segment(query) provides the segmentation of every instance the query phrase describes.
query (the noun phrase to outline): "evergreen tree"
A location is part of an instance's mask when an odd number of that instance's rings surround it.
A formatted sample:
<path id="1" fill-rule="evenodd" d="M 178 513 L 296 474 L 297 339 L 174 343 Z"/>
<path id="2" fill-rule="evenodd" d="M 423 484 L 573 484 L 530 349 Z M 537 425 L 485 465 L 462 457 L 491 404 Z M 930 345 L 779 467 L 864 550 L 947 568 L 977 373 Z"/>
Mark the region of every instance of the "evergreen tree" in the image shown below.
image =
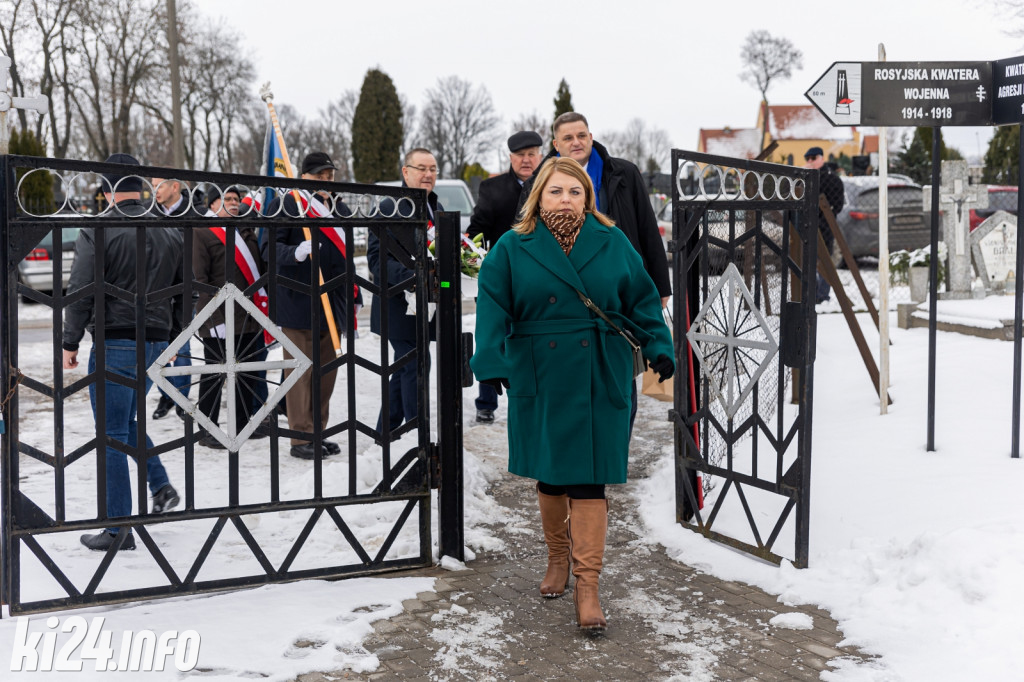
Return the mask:
<path id="1" fill-rule="evenodd" d="M 1020 126 L 999 126 L 989 144 L 984 159 L 983 182 L 991 184 L 1012 185 L 1017 185 L 1019 180 Z"/>
<path id="2" fill-rule="evenodd" d="M 918 184 L 931 184 L 933 134 L 936 129 L 929 127 L 917 127 L 910 142 L 901 153 L 897 155 L 892 164 L 892 171 L 910 176 Z M 939 130 L 940 160 L 954 160 L 963 158 L 962 154 L 955 148 L 946 146 L 942 138 L 941 130 Z"/>
<path id="3" fill-rule="evenodd" d="M 553 120 L 562 114 L 574 111 L 569 86 L 564 78 L 560 81 L 556 95 L 553 101 L 555 108 Z"/>
<path id="4" fill-rule="evenodd" d="M 30 212 L 37 215 L 47 214 L 55 210 L 55 204 L 53 184 L 53 178 L 49 172 L 44 170 L 38 170 L 31 173 L 24 183 L 20 185 L 19 197 L 22 206 Z M 34 134 L 30 129 L 21 131 L 13 130 L 10 135 L 9 148 L 10 154 L 15 155 L 42 157 L 46 156 L 45 146 Z M 21 182 L 22 177 L 29 173 L 30 169 L 22 168 L 16 170 L 16 185 Z"/>
<path id="5" fill-rule="evenodd" d="M 379 69 L 370 69 L 366 74 L 352 120 L 352 150 L 354 180 L 363 184 L 400 179 L 400 152 L 404 134 L 401 120 L 402 116 L 401 103 L 391 78 Z"/>

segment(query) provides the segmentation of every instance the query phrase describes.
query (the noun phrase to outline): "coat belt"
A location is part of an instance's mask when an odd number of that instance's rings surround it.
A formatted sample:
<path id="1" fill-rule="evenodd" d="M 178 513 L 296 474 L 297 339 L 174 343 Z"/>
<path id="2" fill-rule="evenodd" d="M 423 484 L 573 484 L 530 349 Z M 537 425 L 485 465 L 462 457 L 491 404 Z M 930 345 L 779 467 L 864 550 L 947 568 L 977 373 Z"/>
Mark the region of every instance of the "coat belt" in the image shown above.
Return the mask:
<path id="1" fill-rule="evenodd" d="M 529 336 L 556 333 L 569 333 L 588 330 L 596 330 L 596 349 L 601 359 L 598 369 L 602 376 L 608 396 L 614 406 L 620 409 L 627 407 L 625 400 L 616 387 L 614 378 L 611 373 L 611 366 L 608 360 L 606 344 L 604 340 L 607 335 L 617 335 L 618 334 L 601 319 L 557 319 L 553 320 L 531 320 L 512 322 L 509 334 L 517 336 Z"/>

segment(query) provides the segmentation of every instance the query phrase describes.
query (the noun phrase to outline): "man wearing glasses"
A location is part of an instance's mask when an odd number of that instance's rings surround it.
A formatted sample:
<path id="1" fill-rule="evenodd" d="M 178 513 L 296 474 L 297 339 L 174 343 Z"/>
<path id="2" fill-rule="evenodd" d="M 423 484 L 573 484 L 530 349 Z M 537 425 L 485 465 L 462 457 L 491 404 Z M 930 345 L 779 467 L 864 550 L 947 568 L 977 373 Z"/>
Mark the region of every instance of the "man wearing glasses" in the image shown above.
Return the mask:
<path id="1" fill-rule="evenodd" d="M 819 170 L 819 188 L 820 194 L 824 195 L 832 210 L 833 216 L 837 216 L 845 204 L 845 194 L 843 182 L 825 163 L 824 153 L 821 147 L 814 146 L 808 149 L 805 155 L 805 167 L 810 169 Z M 819 228 L 830 258 L 833 248 L 834 238 L 824 215 L 819 208 Z M 830 300 L 830 286 L 819 271 L 816 275 L 816 304 L 825 302 Z"/>
<path id="2" fill-rule="evenodd" d="M 382 280 L 382 272 L 386 272 L 388 287 L 413 277 L 412 260 L 416 254 L 414 233 L 410 230 L 388 230 L 390 246 L 382 259 L 380 239 L 375 231 L 371 229 L 367 244 L 367 260 L 372 279 L 380 286 Z M 389 415 L 385 424 L 383 408 L 377 424 L 383 440 L 390 431 L 418 415 L 417 362 L 414 357 L 391 375 L 389 382 Z M 406 154 L 402 170 L 403 186 L 426 191 L 429 230 L 433 229 L 436 213 L 444 210 L 433 191 L 438 177 L 438 165 L 433 153 L 424 148 L 414 148 Z M 410 309 L 402 291 L 387 300 L 387 337 L 393 353 L 393 363 L 416 350 L 416 324 L 415 311 Z M 380 335 L 383 302 L 380 294 L 375 294 L 371 305 L 371 331 Z M 390 215 L 394 210 L 388 199 L 381 202 L 381 214 Z M 429 368 L 429 352 L 425 357 Z"/>

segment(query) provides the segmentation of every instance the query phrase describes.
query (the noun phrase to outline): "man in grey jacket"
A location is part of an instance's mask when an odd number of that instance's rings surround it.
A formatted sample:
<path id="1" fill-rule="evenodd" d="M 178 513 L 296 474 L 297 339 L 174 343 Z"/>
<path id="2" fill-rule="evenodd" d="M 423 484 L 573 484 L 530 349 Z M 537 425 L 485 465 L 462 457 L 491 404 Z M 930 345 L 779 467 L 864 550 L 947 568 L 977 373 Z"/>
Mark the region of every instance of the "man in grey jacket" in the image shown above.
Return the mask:
<path id="1" fill-rule="evenodd" d="M 104 429 L 96 431 L 125 446 L 121 448 L 106 446 L 106 518 L 130 516 L 132 508 L 131 486 L 127 457 L 130 453 L 139 463 L 145 462 L 148 484 L 153 495 L 151 512 L 167 512 L 180 502 L 158 457 L 146 455 L 154 445 L 147 435 L 145 450 L 137 446 L 137 414 L 139 399 L 135 388 L 137 371 L 145 371 L 145 367 L 137 367 L 136 344 L 144 344 L 146 368 L 152 364 L 181 330 L 182 296 L 145 301 L 145 320 L 137 320 L 135 302 L 129 299 L 182 283 L 183 241 L 181 231 L 174 227 L 141 230 L 129 226 L 105 228 L 99 244 L 95 228 L 84 228 L 79 232 L 67 295 L 93 285 L 98 247 L 102 252 L 105 287 L 128 294 L 128 301 L 97 291 L 96 296 L 85 296 L 66 307 L 63 340 L 63 368 L 68 371 L 78 367 L 79 345 L 87 329 L 93 337 L 93 346 L 88 363 L 88 373 L 95 372 L 98 354 L 105 360 L 106 372 L 124 377 L 128 385 L 106 379 L 104 383 Z M 142 178 L 122 171 L 104 174 L 104 192 L 112 217 L 139 218 L 159 217 L 141 197 Z M 88 549 L 105 551 L 116 542 L 119 527 L 110 527 L 95 535 L 83 535 L 80 540 Z M 137 236 L 143 236 L 146 282 L 137 282 Z M 106 162 L 136 166 L 140 165 L 130 154 L 112 154 Z M 101 340 L 96 340 L 96 300 L 103 301 Z M 97 418 L 97 383 L 88 386 L 93 413 Z M 130 532 L 122 539 L 119 550 L 135 549 L 135 540 Z M 152 384 L 147 377 L 143 397 Z"/>

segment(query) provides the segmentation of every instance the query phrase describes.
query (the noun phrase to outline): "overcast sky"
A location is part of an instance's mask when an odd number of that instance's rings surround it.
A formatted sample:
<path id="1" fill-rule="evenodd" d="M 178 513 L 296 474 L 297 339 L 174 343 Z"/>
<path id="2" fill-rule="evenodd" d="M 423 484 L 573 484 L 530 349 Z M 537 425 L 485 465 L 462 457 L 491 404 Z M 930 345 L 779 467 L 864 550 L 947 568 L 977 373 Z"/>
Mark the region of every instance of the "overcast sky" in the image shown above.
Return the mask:
<path id="1" fill-rule="evenodd" d="M 1015 23 L 997 15 L 997 0 L 859 0 L 855 2 L 810 2 L 766 3 L 761 0 L 694 2 L 687 0 L 470 1 L 346 0 L 196 0 L 207 16 L 224 16 L 248 38 L 260 82 L 271 81 L 276 101 L 291 104 L 311 116 L 346 89 L 359 89 L 367 69 L 377 66 L 390 75 L 399 91 L 421 110 L 425 92 L 441 76 L 455 75 L 487 87 L 503 120 L 502 139 L 516 116 L 534 111 L 550 119 L 558 80 L 566 78 L 576 110 L 586 115 L 598 141 L 602 131 L 623 129 L 634 116 L 666 130 L 676 148 L 695 149 L 700 127 L 754 127 L 759 94 L 739 78 L 741 44 L 748 33 L 759 28 L 789 39 L 803 52 L 803 68 L 771 88 L 768 100 L 774 104 L 807 104 L 803 94 L 834 61 L 876 61 L 879 42 L 886 44 L 889 61 L 986 61 L 1024 54 L 1024 39 L 1005 34 Z M 971 158 L 985 152 L 991 128 L 944 128 L 945 140 Z M 505 163 L 495 154 L 483 164 L 494 171 Z"/>

